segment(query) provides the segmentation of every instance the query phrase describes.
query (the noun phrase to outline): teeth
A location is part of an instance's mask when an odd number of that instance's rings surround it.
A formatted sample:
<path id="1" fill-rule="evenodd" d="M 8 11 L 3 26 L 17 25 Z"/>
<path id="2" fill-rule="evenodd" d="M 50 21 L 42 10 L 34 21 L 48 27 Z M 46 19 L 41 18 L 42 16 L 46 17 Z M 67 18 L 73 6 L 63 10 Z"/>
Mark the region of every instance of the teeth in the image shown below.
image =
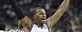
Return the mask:
<path id="1" fill-rule="evenodd" d="M 42 19 L 42 22 L 46 22 L 46 20 L 44 19 Z"/>
<path id="2" fill-rule="evenodd" d="M 44 18 L 43 20 L 45 20 Z"/>
<path id="3" fill-rule="evenodd" d="M 45 20 L 45 18 L 42 18 L 42 20 Z"/>

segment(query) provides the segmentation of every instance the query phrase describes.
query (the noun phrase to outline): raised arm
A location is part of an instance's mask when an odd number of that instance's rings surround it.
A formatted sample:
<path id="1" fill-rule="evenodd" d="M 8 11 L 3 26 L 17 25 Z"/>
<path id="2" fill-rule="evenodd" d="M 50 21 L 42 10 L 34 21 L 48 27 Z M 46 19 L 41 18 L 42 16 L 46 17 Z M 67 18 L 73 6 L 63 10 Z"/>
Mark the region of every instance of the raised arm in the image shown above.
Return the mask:
<path id="1" fill-rule="evenodd" d="M 22 11 L 18 6 L 16 2 L 16 0 L 10 0 L 10 2 L 12 6 L 12 7 L 14 10 L 18 18 L 21 22 L 23 26 L 24 27 L 28 27 L 29 29 L 32 23 L 31 19 L 28 17 L 23 15 Z"/>
<path id="2" fill-rule="evenodd" d="M 51 27 L 58 22 L 58 21 L 61 17 L 65 11 L 68 5 L 70 0 L 64 0 L 57 11 L 56 10 L 56 14 L 55 12 L 51 17 L 47 19 L 48 22 L 46 23 L 50 26 L 48 27 Z"/>

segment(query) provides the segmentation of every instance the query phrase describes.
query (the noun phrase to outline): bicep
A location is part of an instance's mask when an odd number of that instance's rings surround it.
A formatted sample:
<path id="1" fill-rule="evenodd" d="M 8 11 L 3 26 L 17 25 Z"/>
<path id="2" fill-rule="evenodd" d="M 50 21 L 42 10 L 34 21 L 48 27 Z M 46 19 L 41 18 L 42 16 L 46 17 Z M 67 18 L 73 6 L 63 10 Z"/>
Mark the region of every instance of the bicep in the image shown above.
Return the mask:
<path id="1" fill-rule="evenodd" d="M 22 25 L 26 27 L 30 28 L 30 27 L 32 23 L 32 20 L 28 17 L 26 16 L 20 20 Z"/>
<path id="2" fill-rule="evenodd" d="M 47 23 L 49 27 L 51 27 L 55 24 L 57 23 L 61 16 L 59 15 L 53 15 L 55 16 L 51 16 L 51 17 L 47 19 Z"/>

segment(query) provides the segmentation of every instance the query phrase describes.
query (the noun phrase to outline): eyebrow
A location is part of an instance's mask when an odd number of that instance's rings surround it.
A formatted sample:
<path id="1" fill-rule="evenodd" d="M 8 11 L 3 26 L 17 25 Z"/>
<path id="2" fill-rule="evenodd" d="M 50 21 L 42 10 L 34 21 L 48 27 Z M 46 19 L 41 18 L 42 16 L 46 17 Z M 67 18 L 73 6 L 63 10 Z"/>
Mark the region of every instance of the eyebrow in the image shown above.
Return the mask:
<path id="1" fill-rule="evenodd" d="M 40 12 L 43 14 L 44 14 L 44 12 Z M 46 12 L 45 13 L 46 15 Z"/>

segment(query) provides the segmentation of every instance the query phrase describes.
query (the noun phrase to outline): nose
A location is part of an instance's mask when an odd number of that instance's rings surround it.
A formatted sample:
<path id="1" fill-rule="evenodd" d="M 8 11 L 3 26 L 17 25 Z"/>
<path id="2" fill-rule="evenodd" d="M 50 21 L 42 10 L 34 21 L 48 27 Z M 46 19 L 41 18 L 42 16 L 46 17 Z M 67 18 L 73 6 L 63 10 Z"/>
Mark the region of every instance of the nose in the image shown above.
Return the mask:
<path id="1" fill-rule="evenodd" d="M 46 15 L 43 15 L 43 17 L 46 17 Z"/>

